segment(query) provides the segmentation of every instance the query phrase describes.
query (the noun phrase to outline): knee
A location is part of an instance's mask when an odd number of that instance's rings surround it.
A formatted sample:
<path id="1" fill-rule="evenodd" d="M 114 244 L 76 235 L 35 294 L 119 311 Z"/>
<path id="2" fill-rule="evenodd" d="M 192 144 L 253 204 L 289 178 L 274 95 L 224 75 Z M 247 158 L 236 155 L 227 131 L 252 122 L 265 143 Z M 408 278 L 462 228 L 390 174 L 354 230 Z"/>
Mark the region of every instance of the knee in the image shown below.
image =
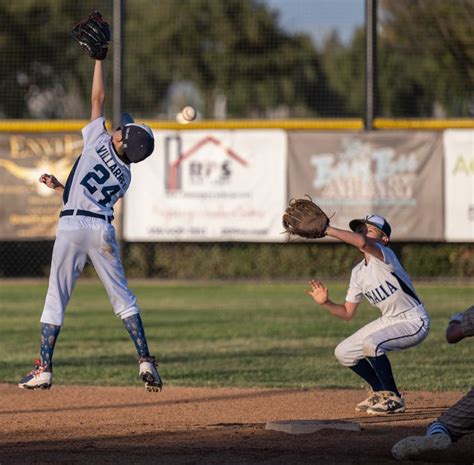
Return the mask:
<path id="1" fill-rule="evenodd" d="M 349 357 L 349 354 L 344 343 L 345 342 L 342 342 L 335 348 L 334 355 L 341 365 L 346 366 L 350 366 L 354 364 L 353 360 Z"/>
<path id="2" fill-rule="evenodd" d="M 377 355 L 377 346 L 374 342 L 374 341 L 369 338 L 367 338 L 362 342 L 362 347 L 363 353 L 365 357 L 376 357 Z"/>

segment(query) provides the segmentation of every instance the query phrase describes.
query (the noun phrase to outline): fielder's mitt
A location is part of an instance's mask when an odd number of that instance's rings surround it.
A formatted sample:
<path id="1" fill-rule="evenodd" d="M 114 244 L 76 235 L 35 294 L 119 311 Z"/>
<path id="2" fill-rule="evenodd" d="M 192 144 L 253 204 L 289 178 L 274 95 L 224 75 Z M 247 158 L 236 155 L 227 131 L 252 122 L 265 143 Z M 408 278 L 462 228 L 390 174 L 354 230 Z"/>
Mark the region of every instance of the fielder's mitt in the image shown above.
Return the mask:
<path id="1" fill-rule="evenodd" d="M 289 205 L 283 215 L 283 227 L 287 233 L 310 239 L 323 238 L 326 234 L 326 230 L 329 225 L 329 219 L 322 209 L 312 201 L 311 197 L 306 198 L 291 199 Z"/>
<path id="2" fill-rule="evenodd" d="M 106 57 L 108 49 L 108 44 L 111 40 L 110 25 L 104 21 L 101 14 L 97 11 L 95 11 L 75 26 L 71 32 L 72 36 L 86 52 L 91 58 L 98 60 L 104 60 Z"/>

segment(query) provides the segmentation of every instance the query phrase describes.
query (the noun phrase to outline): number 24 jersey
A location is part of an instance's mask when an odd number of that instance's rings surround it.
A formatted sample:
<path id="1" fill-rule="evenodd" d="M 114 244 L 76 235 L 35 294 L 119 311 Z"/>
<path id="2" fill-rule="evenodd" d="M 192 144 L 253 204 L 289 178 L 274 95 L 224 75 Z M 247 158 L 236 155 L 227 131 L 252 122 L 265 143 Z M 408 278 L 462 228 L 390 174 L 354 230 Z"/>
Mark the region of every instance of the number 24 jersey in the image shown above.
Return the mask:
<path id="1" fill-rule="evenodd" d="M 90 123 L 82 129 L 83 141 L 83 152 L 76 161 L 68 177 L 63 195 L 64 209 L 80 209 L 109 216 L 113 215 L 113 207 L 119 198 L 123 197 L 131 182 L 131 174 L 130 167 L 119 158 L 113 146 L 112 137 L 105 129 L 105 120 L 102 116 L 90 122 Z"/>

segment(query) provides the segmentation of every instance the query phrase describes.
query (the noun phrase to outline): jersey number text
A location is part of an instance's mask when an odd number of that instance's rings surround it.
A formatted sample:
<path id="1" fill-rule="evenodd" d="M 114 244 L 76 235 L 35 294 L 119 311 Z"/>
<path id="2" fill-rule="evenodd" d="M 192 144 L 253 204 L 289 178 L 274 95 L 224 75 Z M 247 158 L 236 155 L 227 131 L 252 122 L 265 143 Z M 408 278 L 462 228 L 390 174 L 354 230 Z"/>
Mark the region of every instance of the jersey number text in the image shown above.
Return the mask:
<path id="1" fill-rule="evenodd" d="M 92 194 L 96 192 L 98 188 L 93 184 L 102 185 L 109 179 L 110 175 L 109 171 L 101 164 L 96 164 L 94 167 L 95 172 L 90 172 L 81 180 L 80 184 L 84 186 L 88 191 L 88 192 Z M 113 185 L 111 186 L 104 186 L 101 190 L 101 192 L 104 197 L 98 201 L 99 204 L 105 206 L 112 200 L 112 196 L 121 190 L 119 185 Z"/>

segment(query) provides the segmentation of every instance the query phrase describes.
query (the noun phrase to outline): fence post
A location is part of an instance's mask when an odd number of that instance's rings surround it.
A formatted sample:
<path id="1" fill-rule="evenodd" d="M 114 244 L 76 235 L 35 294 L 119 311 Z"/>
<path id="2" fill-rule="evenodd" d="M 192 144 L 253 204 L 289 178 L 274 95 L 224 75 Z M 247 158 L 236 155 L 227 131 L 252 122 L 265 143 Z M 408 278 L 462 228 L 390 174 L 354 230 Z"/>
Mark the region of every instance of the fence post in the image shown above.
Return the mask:
<path id="1" fill-rule="evenodd" d="M 365 15 L 366 37 L 366 94 L 365 117 L 364 122 L 366 130 L 373 130 L 373 122 L 376 114 L 377 92 L 377 0 L 365 0 Z"/>
<path id="2" fill-rule="evenodd" d="M 123 84 L 124 52 L 124 32 L 125 0 L 114 0 L 113 3 L 113 83 L 113 114 L 112 116 L 113 128 L 120 126 L 120 117 L 122 110 Z"/>

